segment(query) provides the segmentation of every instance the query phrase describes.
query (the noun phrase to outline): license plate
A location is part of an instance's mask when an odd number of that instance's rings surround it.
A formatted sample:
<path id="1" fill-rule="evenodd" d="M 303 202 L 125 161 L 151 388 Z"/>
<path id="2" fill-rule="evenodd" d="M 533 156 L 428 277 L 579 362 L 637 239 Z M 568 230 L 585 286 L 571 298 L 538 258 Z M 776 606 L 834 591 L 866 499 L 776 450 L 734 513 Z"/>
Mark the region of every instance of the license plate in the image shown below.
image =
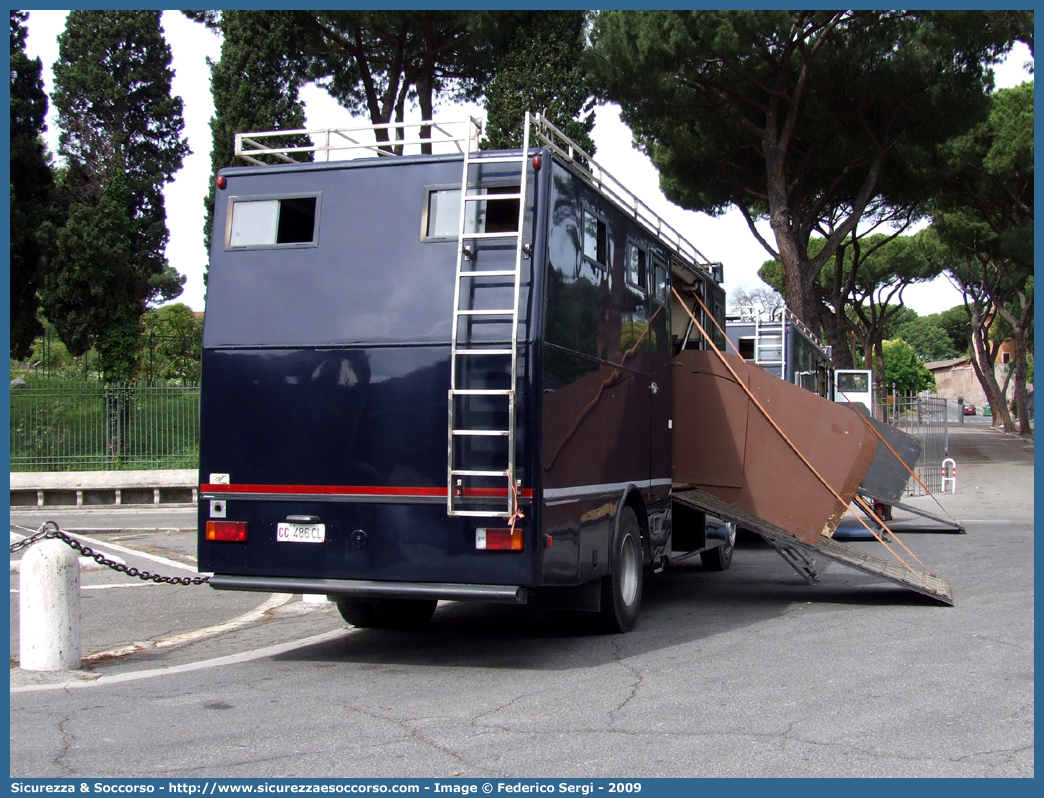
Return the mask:
<path id="1" fill-rule="evenodd" d="M 323 543 L 325 539 L 325 524 L 308 524 L 279 522 L 277 526 L 277 541 L 284 542 L 307 543 Z"/>

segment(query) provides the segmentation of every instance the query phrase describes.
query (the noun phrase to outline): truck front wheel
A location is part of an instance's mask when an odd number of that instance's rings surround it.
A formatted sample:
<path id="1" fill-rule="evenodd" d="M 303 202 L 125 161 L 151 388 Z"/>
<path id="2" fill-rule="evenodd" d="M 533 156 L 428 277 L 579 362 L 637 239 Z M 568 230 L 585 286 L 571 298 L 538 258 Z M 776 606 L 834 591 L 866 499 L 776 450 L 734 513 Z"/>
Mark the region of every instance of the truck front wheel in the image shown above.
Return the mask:
<path id="1" fill-rule="evenodd" d="M 622 512 L 610 559 L 612 573 L 602 578 L 601 595 L 600 626 L 604 632 L 613 633 L 630 631 L 637 619 L 641 600 L 644 568 L 642 554 L 641 533 L 635 512 L 626 506 Z"/>

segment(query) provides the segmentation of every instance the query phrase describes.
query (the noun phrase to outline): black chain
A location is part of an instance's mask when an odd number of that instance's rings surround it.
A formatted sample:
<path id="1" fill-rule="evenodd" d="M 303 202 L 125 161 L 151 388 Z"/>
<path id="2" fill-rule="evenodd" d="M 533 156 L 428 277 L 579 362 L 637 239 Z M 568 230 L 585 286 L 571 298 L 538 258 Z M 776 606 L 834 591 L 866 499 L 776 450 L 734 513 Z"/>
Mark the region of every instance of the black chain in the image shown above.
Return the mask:
<path id="1" fill-rule="evenodd" d="M 81 543 L 62 531 L 53 520 L 44 523 L 40 530 L 34 534 L 10 545 L 11 554 L 27 548 L 44 539 L 59 539 L 84 556 L 92 559 L 102 565 L 134 578 L 160 583 L 183 585 L 197 585 L 209 582 L 210 577 L 170 577 L 156 574 L 106 558 L 103 554 Z"/>

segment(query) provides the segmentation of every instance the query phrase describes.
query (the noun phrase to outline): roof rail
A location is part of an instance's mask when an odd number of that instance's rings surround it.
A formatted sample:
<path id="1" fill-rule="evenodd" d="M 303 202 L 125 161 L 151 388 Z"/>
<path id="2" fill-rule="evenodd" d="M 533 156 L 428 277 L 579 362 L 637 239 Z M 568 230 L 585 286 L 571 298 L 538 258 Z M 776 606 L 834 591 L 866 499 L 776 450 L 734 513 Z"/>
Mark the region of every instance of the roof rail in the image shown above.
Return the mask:
<path id="1" fill-rule="evenodd" d="M 527 122 L 534 125 L 537 138 L 551 150 L 569 161 L 590 183 L 638 221 L 653 230 L 659 236 L 672 245 L 683 258 L 689 260 L 691 265 L 708 272 L 717 283 L 723 280 L 721 263 L 711 261 L 620 181 L 603 168 L 594 158 L 549 121 L 540 113 L 527 113 Z"/>
<path id="2" fill-rule="evenodd" d="M 325 160 L 330 161 L 332 152 L 349 153 L 358 156 L 397 156 L 421 151 L 421 147 L 426 144 L 453 152 L 476 151 L 482 134 L 482 121 L 472 116 L 466 119 L 453 121 L 399 122 L 383 124 L 366 124 L 347 127 L 248 132 L 235 134 L 235 155 L 254 165 L 268 165 L 259 157 L 270 156 L 287 163 L 299 163 L 298 153 L 325 153 Z M 278 143 L 289 138 L 304 136 L 311 138 L 312 144 L 290 145 Z M 381 131 L 386 140 L 382 141 L 378 135 Z"/>

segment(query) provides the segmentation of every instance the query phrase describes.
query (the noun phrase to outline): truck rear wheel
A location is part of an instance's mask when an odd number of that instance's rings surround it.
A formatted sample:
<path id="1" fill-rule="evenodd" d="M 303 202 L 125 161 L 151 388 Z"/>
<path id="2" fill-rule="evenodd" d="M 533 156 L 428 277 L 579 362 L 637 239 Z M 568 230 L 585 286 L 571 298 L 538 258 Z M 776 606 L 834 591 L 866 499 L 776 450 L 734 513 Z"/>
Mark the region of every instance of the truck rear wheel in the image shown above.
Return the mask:
<path id="1" fill-rule="evenodd" d="M 420 629 L 429 622 L 437 606 L 437 600 L 411 599 L 380 599 L 372 601 L 363 601 L 341 597 L 337 601 L 338 609 L 344 620 L 355 627 L 363 628 Z"/>
<path id="2" fill-rule="evenodd" d="M 351 625 L 360 628 L 373 628 L 379 626 L 373 602 L 361 601 L 337 597 L 336 601 L 338 609 L 344 620 Z"/>
<path id="3" fill-rule="evenodd" d="M 618 532 L 615 537 L 610 559 L 611 573 L 602 579 L 601 590 L 601 608 L 599 618 L 601 630 L 610 633 L 628 632 L 633 627 L 637 619 L 641 600 L 644 568 L 642 554 L 641 533 L 635 512 L 626 506 L 621 514 Z"/>

